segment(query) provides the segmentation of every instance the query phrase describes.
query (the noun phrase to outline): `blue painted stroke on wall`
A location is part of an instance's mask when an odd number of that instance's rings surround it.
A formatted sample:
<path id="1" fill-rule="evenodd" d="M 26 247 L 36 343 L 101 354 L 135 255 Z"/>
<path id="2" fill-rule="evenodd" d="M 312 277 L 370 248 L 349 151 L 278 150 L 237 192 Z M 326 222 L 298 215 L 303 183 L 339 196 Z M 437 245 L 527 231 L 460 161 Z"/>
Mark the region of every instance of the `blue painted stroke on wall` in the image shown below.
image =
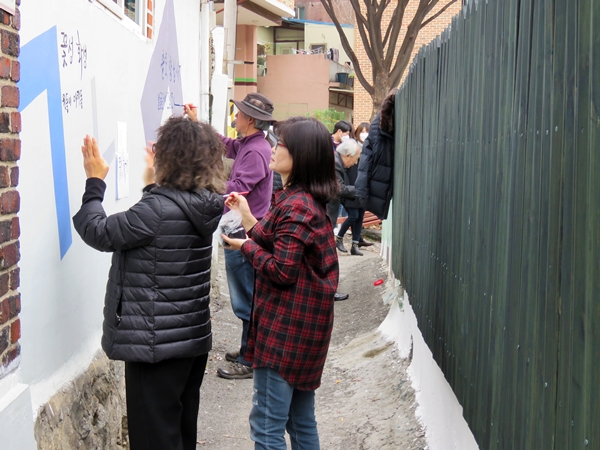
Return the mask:
<path id="1" fill-rule="evenodd" d="M 21 101 L 20 111 L 24 110 L 36 98 L 45 91 L 47 91 L 48 112 L 50 133 L 52 168 L 53 174 L 55 201 L 57 216 L 59 238 L 60 254 L 62 260 L 72 243 L 71 220 L 69 203 L 65 145 L 62 110 L 57 33 L 56 27 L 52 27 L 23 46 L 20 53 L 21 75 L 20 87 Z"/>

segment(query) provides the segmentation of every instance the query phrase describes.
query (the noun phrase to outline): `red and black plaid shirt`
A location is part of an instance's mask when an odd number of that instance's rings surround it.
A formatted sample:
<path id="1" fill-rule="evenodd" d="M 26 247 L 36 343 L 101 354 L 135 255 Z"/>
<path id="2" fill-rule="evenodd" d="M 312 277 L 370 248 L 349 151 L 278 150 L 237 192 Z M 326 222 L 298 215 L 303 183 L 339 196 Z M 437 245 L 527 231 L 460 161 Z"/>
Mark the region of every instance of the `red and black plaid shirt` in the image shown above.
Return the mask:
<path id="1" fill-rule="evenodd" d="M 333 325 L 334 297 L 338 285 L 339 267 L 333 231 L 324 206 L 315 201 L 311 195 L 296 187 L 291 187 L 277 193 L 268 214 L 247 233 L 251 239 L 243 244 L 241 251 L 256 269 L 256 278 L 251 322 L 245 359 L 253 363 L 253 367 L 268 367 L 276 370 L 294 388 L 305 390 L 314 390 L 319 387 L 329 345 Z"/>

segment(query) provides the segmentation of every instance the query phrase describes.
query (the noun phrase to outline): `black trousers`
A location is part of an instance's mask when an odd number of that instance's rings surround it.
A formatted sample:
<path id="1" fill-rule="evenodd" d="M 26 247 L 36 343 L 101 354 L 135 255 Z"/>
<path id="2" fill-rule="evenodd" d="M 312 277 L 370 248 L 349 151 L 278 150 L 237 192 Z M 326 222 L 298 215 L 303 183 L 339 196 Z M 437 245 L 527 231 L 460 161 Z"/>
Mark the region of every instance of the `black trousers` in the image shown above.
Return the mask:
<path id="1" fill-rule="evenodd" d="M 197 421 L 201 386 L 208 358 L 208 354 L 192 358 L 170 359 L 153 364 L 149 363 L 125 362 L 126 397 L 130 446 L 131 450 L 195 450 L 197 438 Z"/>

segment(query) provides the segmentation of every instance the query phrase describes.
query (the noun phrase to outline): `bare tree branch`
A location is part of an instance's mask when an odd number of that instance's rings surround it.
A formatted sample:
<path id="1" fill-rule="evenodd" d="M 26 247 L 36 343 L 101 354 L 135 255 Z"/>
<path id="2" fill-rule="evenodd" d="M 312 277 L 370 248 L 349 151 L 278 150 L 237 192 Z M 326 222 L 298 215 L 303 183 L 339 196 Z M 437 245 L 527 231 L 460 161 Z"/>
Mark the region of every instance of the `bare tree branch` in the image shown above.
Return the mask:
<path id="1" fill-rule="evenodd" d="M 364 26 L 368 26 L 368 23 L 366 19 L 362 14 L 361 6 L 358 0 L 350 0 L 350 3 L 354 11 L 357 22 L 361 22 Z M 369 0 L 365 0 L 365 2 L 367 1 Z"/>
<path id="2" fill-rule="evenodd" d="M 368 26 L 358 25 L 358 29 L 362 43 L 363 41 L 365 51 L 373 69 L 384 70 L 380 37 L 374 36 L 373 29 L 377 28 L 376 21 L 372 20 L 372 16 L 368 17 Z"/>
<path id="3" fill-rule="evenodd" d="M 363 72 L 367 67 L 361 67 L 359 61 L 341 27 L 333 6 L 334 0 L 320 0 L 327 13 L 336 27 L 344 49 L 352 61 L 358 81 L 362 84 L 373 99 L 374 111 L 390 88 L 398 85 L 407 66 L 416 43 L 416 39 L 421 29 L 439 17 L 459 0 L 344 0 L 350 2 L 355 14 L 356 26 L 366 54 L 370 62 L 372 77 L 372 83 L 367 82 Z M 397 47 L 402 30 L 407 7 L 410 2 L 416 3 L 416 13 L 411 19 L 399 49 Z M 390 22 L 384 30 L 382 26 L 385 10 L 393 5 L 393 1 L 398 2 L 394 6 Z M 440 3 L 444 5 L 440 10 L 428 17 Z"/>
<path id="4" fill-rule="evenodd" d="M 390 24 L 388 24 L 385 35 L 383 39 L 383 47 L 385 48 L 387 44 L 391 32 L 393 28 L 398 21 L 397 18 L 397 13 L 398 9 L 397 7 L 394 11 L 390 21 Z"/>
<path id="5" fill-rule="evenodd" d="M 393 14 L 397 16 L 393 23 L 393 26 L 390 28 L 391 32 L 389 36 L 389 42 L 386 53 L 385 58 L 385 64 L 388 69 L 392 66 L 393 59 L 395 55 L 395 51 L 398 39 L 401 29 L 407 4 L 409 0 L 399 0 L 395 10 Z"/>
<path id="6" fill-rule="evenodd" d="M 372 62 L 376 60 L 376 55 L 371 43 L 372 41 L 372 37 L 369 32 L 370 30 L 369 23 L 359 11 L 360 17 L 365 20 L 357 21 L 357 26 L 365 52 L 370 61 Z M 358 4 L 358 0 L 349 0 L 356 14 L 356 8 L 360 8 L 360 5 Z"/>
<path id="7" fill-rule="evenodd" d="M 361 84 L 370 95 L 374 95 L 374 89 L 373 85 L 369 83 L 363 74 L 359 61 L 343 30 L 333 10 L 333 6 L 330 0 L 320 0 L 334 24 L 341 40 L 342 46 L 349 57 L 354 67 L 355 74 Z M 357 3 L 356 0 L 350 0 L 352 1 Z"/>
<path id="8" fill-rule="evenodd" d="M 362 7 L 358 0 L 350 0 L 350 3 L 354 10 L 357 20 L 357 27 L 363 43 L 368 43 L 369 48 L 364 48 L 372 65 L 376 66 L 383 70 L 383 64 L 382 60 L 383 50 L 381 46 L 381 31 L 380 29 L 381 17 L 377 16 L 381 13 L 377 9 L 378 3 L 374 0 L 363 0 L 366 17 L 362 14 Z M 382 0 L 383 3 L 388 0 Z"/>
<path id="9" fill-rule="evenodd" d="M 387 8 L 391 2 L 391 0 L 384 0 L 384 2 L 381 8 L 382 14 L 384 10 L 387 9 Z"/>
<path id="10" fill-rule="evenodd" d="M 442 9 L 422 23 L 420 27 L 421 30 L 423 28 L 433 21 L 442 14 L 453 4 L 458 0 L 451 0 L 450 2 L 445 5 Z"/>
<path id="11" fill-rule="evenodd" d="M 396 61 L 390 73 L 390 77 L 389 78 L 391 86 L 397 86 L 406 67 L 415 45 L 417 36 L 424 18 L 430 10 L 432 6 L 430 5 L 437 3 L 437 0 L 432 0 L 430 4 L 427 0 L 421 0 L 413 19 L 408 26 L 407 31 L 398 54 Z"/>

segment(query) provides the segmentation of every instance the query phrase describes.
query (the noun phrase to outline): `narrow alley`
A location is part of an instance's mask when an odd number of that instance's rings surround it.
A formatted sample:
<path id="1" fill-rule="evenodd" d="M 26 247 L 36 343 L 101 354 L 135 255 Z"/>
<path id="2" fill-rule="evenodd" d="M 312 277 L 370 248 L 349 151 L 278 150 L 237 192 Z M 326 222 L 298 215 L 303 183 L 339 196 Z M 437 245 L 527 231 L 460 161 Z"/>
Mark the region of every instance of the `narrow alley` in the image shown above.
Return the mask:
<path id="1" fill-rule="evenodd" d="M 340 292 L 351 294 L 349 299 L 336 303 L 334 328 L 322 385 L 316 392 L 316 412 L 322 449 L 330 450 L 387 449 L 419 450 L 426 448 L 425 433 L 415 416 L 415 397 L 406 372 L 408 361 L 399 358 L 393 345 L 383 339 L 376 331 L 389 311 L 389 305 L 384 305 L 381 294 L 387 289 L 387 283 L 375 287 L 373 282 L 378 279 L 388 280 L 387 270 L 379 254 L 380 246 L 376 244 L 365 251 L 363 257 L 339 254 L 340 268 Z M 235 349 L 241 332 L 241 325 L 231 310 L 222 258 L 218 273 L 220 296 L 212 298 L 213 335 L 214 342 L 201 392 L 197 448 L 202 450 L 253 449 L 253 443 L 249 436 L 248 416 L 251 408 L 252 380 L 225 380 L 216 376 L 216 368 L 230 364 L 224 358 L 225 352 Z"/>

